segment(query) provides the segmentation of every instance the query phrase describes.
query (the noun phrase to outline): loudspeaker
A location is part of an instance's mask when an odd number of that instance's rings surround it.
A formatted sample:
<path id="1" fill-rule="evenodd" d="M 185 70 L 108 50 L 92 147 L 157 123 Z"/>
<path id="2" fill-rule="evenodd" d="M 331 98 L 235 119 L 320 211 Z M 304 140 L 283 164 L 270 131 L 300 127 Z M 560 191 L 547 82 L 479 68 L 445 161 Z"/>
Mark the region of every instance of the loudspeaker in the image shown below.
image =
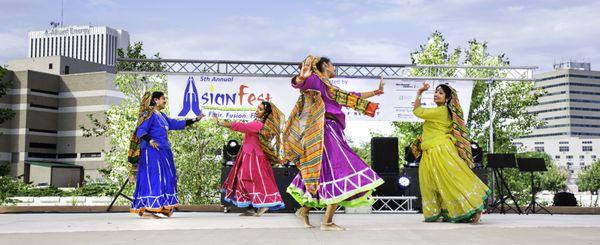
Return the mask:
<path id="1" fill-rule="evenodd" d="M 276 184 L 280 193 L 283 201 L 286 208 L 275 211 L 268 211 L 271 212 L 293 212 L 300 207 L 299 205 L 291 195 L 286 192 L 287 188 L 298 173 L 298 169 L 294 166 L 293 167 L 277 168 L 273 168 L 273 172 Z M 231 166 L 223 166 L 221 170 L 221 185 L 224 183 L 230 172 L 232 168 Z M 222 205 L 230 206 L 231 204 L 224 201 L 224 193 L 221 193 L 220 197 L 220 201 Z"/>
<path id="2" fill-rule="evenodd" d="M 576 199 L 574 194 L 566 192 L 559 192 L 555 194 L 553 200 L 553 205 L 556 206 L 577 206 L 577 199 Z"/>
<path id="3" fill-rule="evenodd" d="M 385 182 L 381 185 L 377 187 L 372 196 L 403 196 L 404 191 L 400 187 L 398 182 L 399 174 L 380 174 L 380 176 Z M 394 202 L 390 202 L 386 204 L 384 204 L 388 206 L 385 208 L 397 209 L 399 205 Z M 381 209 L 384 205 L 382 202 L 376 202 L 372 205 L 374 209 Z"/>
<path id="4" fill-rule="evenodd" d="M 285 205 L 284 209 L 278 210 L 275 212 L 295 212 L 296 209 L 300 208 L 300 206 L 296 200 L 286 191 L 288 186 L 289 186 L 299 171 L 295 165 L 291 167 L 279 168 L 273 168 L 275 180 L 277 185 L 283 201 Z"/>
<path id="5" fill-rule="evenodd" d="M 403 192 L 400 187 L 398 183 L 399 174 L 379 174 L 380 177 L 385 181 L 382 185 L 378 186 L 374 192 L 373 193 L 374 196 L 402 196 Z"/>
<path id="6" fill-rule="evenodd" d="M 375 137 L 371 139 L 371 155 L 372 167 L 375 172 L 381 175 L 386 174 L 399 174 L 399 168 L 398 164 L 399 160 L 398 145 L 398 138 L 394 137 Z"/>

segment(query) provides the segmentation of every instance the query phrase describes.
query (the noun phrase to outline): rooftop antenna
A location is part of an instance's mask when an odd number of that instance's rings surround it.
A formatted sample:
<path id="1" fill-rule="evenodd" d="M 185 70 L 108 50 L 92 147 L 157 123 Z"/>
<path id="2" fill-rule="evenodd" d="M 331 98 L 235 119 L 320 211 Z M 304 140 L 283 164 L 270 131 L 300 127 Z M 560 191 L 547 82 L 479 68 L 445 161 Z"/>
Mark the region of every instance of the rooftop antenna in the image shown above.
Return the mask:
<path id="1" fill-rule="evenodd" d="M 51 21 L 50 24 L 53 28 L 57 28 L 59 26 L 63 27 L 63 12 L 64 0 L 61 0 L 61 17 L 60 22 Z"/>

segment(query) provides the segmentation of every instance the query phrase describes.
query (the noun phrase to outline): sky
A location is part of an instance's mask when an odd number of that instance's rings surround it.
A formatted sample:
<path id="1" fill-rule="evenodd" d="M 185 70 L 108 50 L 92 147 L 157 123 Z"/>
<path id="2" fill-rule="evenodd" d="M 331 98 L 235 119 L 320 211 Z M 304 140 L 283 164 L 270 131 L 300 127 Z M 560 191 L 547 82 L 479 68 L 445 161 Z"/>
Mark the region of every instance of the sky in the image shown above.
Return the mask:
<path id="1" fill-rule="evenodd" d="M 600 62 L 600 1 L 588 0 L 511 1 L 507 0 L 397 0 L 259 1 L 160 1 L 64 0 L 64 25 L 84 25 L 107 26 L 128 31 L 132 42 L 142 41 L 147 54 L 159 53 L 162 58 L 275 61 L 299 61 L 309 53 L 330 57 L 335 62 L 366 63 L 410 63 L 410 53 L 426 42 L 432 32 L 439 30 L 452 48 L 465 48 L 472 39 L 488 42 L 490 54 L 505 54 L 513 65 L 538 66 L 537 72 L 550 71 L 554 62 L 571 60 L 591 62 L 593 71 Z M 27 52 L 27 31 L 48 29 L 50 21 L 60 21 L 61 0 L 48 0 L 10 1 L 0 0 L 0 65 L 14 59 L 26 58 Z M 376 131 L 389 132 L 390 126 L 374 123 L 349 125 L 349 129 L 363 141 L 368 138 L 369 132 L 364 130 L 365 124 Z"/>

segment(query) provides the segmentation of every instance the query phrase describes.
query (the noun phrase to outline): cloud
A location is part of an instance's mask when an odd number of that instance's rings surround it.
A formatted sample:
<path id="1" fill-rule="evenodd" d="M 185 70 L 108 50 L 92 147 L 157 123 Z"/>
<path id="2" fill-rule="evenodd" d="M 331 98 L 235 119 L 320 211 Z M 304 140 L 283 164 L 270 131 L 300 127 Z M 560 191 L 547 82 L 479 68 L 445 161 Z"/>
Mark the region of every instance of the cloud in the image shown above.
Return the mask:
<path id="1" fill-rule="evenodd" d="M 577 58 L 586 57 L 595 63 L 600 63 L 600 54 L 595 44 L 600 37 L 600 22 L 598 22 L 597 14 L 600 10 L 600 3 L 582 5 L 570 5 L 552 8 L 519 8 L 517 12 L 514 8 L 507 10 L 503 21 L 464 22 L 461 32 L 445 32 L 454 39 L 460 39 L 459 35 L 466 33 L 481 40 L 489 41 L 489 46 L 506 53 L 516 64 L 525 65 L 539 65 L 544 70 L 550 69 L 553 61 L 565 57 Z"/>

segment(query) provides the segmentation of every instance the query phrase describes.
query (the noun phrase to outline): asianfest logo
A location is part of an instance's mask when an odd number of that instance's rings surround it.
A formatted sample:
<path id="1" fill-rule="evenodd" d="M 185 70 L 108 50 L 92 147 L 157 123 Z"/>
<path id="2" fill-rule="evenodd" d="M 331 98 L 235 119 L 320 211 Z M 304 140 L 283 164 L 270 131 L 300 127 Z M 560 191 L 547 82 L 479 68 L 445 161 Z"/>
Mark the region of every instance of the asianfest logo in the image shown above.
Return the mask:
<path id="1" fill-rule="evenodd" d="M 212 116 L 212 113 L 216 113 L 220 118 L 241 119 L 246 119 L 253 118 L 255 110 L 259 103 L 272 100 L 270 93 L 262 93 L 253 91 L 251 87 L 242 83 L 235 87 L 231 86 L 236 91 L 226 92 L 215 91 L 214 83 L 233 82 L 233 77 L 223 78 L 215 77 L 212 78 L 204 76 L 199 79 L 203 82 L 211 81 L 208 91 L 199 92 L 194 79 L 191 75 L 187 81 L 186 87 L 183 94 L 182 109 L 177 116 L 185 117 L 191 111 L 196 115 L 201 114 L 201 108 L 210 111 L 208 116 Z M 210 80 L 217 79 L 213 81 Z"/>

